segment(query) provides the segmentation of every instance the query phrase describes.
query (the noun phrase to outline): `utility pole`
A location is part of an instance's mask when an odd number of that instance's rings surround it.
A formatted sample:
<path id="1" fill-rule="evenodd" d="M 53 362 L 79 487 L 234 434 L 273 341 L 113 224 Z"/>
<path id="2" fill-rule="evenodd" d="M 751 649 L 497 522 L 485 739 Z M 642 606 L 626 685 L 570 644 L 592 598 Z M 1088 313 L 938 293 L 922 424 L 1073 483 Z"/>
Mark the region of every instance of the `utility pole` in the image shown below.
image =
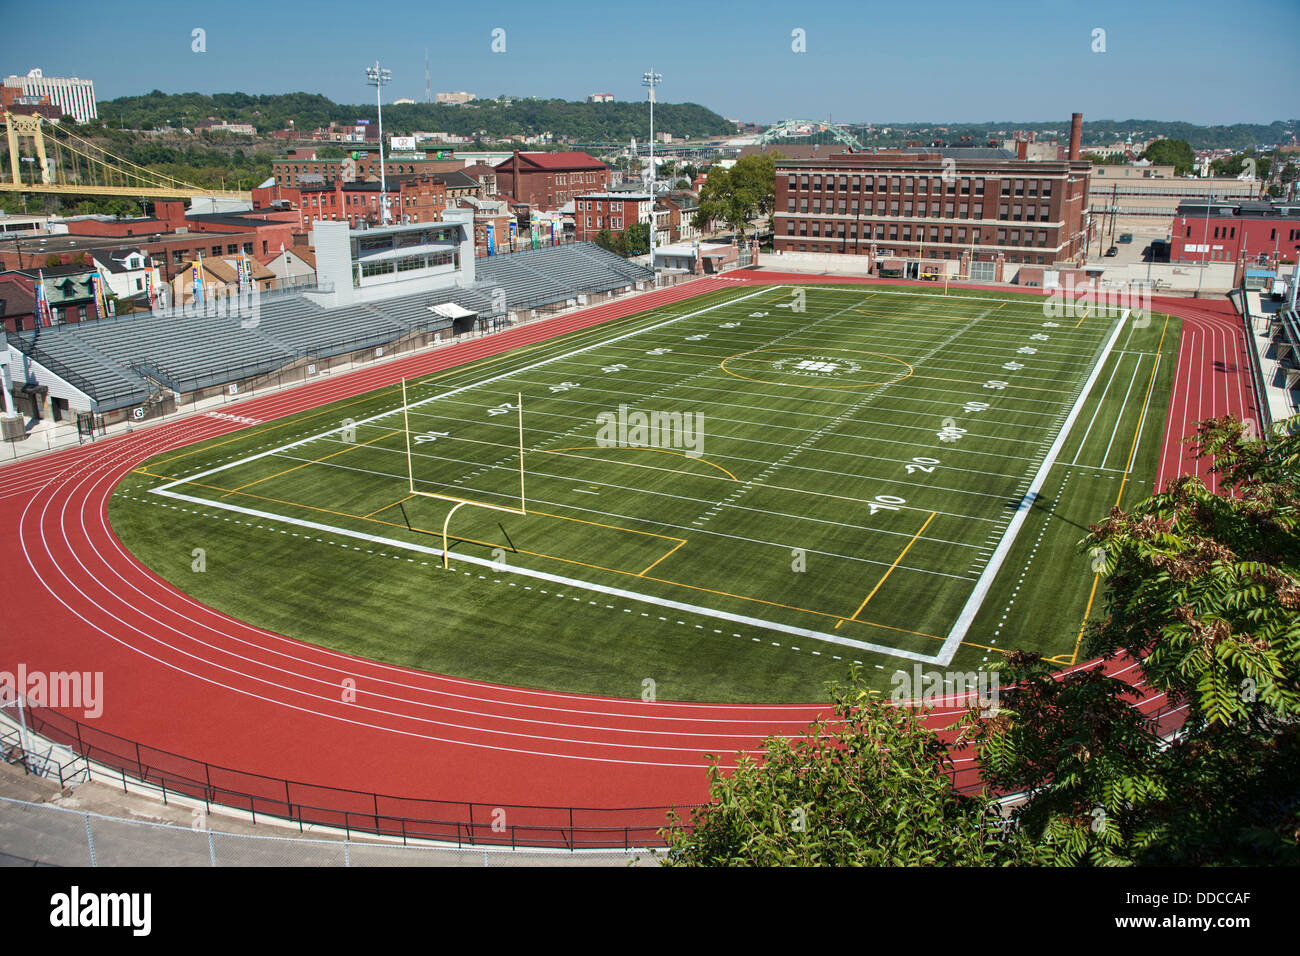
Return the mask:
<path id="1" fill-rule="evenodd" d="M 382 87 L 391 81 L 391 72 L 386 69 L 381 69 L 377 60 L 374 66 L 366 68 L 367 84 L 375 87 L 377 92 L 378 123 L 379 129 L 379 147 L 381 182 L 381 225 L 388 225 L 390 218 L 386 189 L 386 175 L 383 144 L 382 109 Z"/>
<path id="2" fill-rule="evenodd" d="M 655 269 L 655 181 L 656 171 L 654 159 L 654 128 L 653 117 L 656 98 L 655 89 L 662 80 L 662 75 L 653 70 L 643 73 L 642 85 L 648 87 L 648 99 L 650 106 L 650 144 L 649 156 L 650 162 L 649 177 L 650 211 L 649 243 L 650 251 L 650 267 L 653 273 Z"/>

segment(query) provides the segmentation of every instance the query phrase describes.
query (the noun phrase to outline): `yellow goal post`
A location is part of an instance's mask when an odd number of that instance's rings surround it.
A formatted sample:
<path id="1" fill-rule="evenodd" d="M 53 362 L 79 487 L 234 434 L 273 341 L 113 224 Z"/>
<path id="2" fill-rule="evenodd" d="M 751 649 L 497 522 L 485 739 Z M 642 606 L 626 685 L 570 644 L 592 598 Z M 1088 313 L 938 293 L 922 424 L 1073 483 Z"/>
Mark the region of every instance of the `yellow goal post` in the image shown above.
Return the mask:
<path id="1" fill-rule="evenodd" d="M 451 502 L 453 506 L 444 519 L 442 536 L 443 542 L 442 552 L 444 569 L 448 567 L 448 529 L 451 518 L 460 507 L 467 505 L 522 516 L 527 516 L 523 434 L 523 412 L 522 393 L 517 393 L 517 443 L 519 459 L 519 506 L 515 507 L 436 492 L 418 490 L 414 485 L 413 458 L 409 417 L 409 404 L 407 392 L 407 380 L 402 378 L 403 423 L 408 469 L 408 489 L 411 495 Z"/>

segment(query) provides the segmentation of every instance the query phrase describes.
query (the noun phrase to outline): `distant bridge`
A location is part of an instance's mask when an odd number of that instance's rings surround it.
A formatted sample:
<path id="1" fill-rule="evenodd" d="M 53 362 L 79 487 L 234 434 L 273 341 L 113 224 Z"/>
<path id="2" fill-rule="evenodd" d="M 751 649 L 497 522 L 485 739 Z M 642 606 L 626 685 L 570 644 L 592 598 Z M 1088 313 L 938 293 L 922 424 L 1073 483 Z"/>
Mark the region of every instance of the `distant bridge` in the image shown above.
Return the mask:
<path id="1" fill-rule="evenodd" d="M 40 194 L 119 196 L 156 199 L 182 199 L 198 196 L 249 200 L 252 193 L 233 190 L 217 190 L 196 186 L 127 161 L 69 132 L 39 115 L 18 114 L 0 111 L 0 126 L 4 126 L 8 147 L 8 170 L 0 170 L 0 191 Z"/>
<path id="2" fill-rule="evenodd" d="M 865 151 L 865 147 L 846 127 L 826 121 L 801 119 L 787 119 L 774 124 L 758 136 L 757 144 L 767 144 L 790 138 L 816 137 L 822 134 L 826 134 L 836 141 L 848 147 L 855 152 Z"/>

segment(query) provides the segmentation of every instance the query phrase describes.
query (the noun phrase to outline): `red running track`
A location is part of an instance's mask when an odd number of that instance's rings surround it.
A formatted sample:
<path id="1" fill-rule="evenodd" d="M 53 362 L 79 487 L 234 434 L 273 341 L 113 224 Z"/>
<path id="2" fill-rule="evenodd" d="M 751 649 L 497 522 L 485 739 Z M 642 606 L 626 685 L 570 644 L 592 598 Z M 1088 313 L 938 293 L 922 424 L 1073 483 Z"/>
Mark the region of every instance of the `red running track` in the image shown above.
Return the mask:
<path id="1" fill-rule="evenodd" d="M 697 804 L 707 796 L 706 755 L 756 749 L 768 733 L 796 734 L 825 708 L 814 705 L 740 705 L 656 703 L 511 688 L 384 665 L 299 642 L 240 622 L 195 601 L 146 569 L 120 543 L 106 520 L 108 501 L 116 484 L 144 459 L 244 427 L 227 420 L 200 414 L 0 469 L 0 544 L 11 558 L 0 615 L 0 670 L 104 672 L 104 710 L 93 727 L 151 747 L 149 764 L 181 774 L 193 768 L 164 752 L 243 772 L 360 792 L 485 804 L 604 808 Z M 740 282 L 845 282 L 837 278 L 760 272 L 698 281 L 223 407 L 223 413 L 270 421 L 343 398 Z M 1186 429 L 1189 417 L 1239 408 L 1250 392 L 1226 387 L 1247 367 L 1231 355 L 1230 325 L 1214 310 L 1198 305 L 1180 349 L 1179 383 L 1213 391 L 1195 403 L 1190 389 L 1169 421 Z M 294 799 L 328 807 L 340 797 L 308 788 L 296 788 Z M 936 728 L 950 723 L 956 706 L 935 711 L 927 719 Z M 356 701 L 340 700 L 344 677 L 356 681 Z M 961 777 L 971 779 L 970 759 L 960 759 Z M 1233 367 L 1222 383 L 1214 362 Z M 1116 663 L 1110 669 L 1131 674 L 1132 664 Z M 1180 429 L 1166 430 L 1166 451 Z"/>

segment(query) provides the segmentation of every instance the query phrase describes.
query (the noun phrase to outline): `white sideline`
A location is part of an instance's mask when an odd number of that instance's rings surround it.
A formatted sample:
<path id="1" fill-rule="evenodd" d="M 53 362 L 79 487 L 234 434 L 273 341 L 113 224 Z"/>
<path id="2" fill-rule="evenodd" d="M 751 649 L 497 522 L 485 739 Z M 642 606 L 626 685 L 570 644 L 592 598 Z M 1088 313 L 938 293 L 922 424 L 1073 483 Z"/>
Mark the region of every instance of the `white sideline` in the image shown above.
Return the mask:
<path id="1" fill-rule="evenodd" d="M 1121 316 L 1087 380 L 1029 487 L 1022 498 L 1013 517 L 938 654 L 935 662 L 943 666 L 948 666 L 974 620 L 1035 500 L 1092 388 L 1106 362 L 1130 312 L 1127 308 Z"/>
<path id="2" fill-rule="evenodd" d="M 486 567 L 496 574 L 515 573 L 561 585 L 736 623 L 925 663 L 938 663 L 935 657 L 775 622 L 570 578 L 467 554 L 454 554 L 455 561 Z M 443 549 L 415 544 L 324 524 L 177 493 L 160 487 L 153 493 L 205 507 L 214 507 L 274 522 L 287 524 L 370 542 L 388 547 L 413 551 L 442 558 Z"/>

